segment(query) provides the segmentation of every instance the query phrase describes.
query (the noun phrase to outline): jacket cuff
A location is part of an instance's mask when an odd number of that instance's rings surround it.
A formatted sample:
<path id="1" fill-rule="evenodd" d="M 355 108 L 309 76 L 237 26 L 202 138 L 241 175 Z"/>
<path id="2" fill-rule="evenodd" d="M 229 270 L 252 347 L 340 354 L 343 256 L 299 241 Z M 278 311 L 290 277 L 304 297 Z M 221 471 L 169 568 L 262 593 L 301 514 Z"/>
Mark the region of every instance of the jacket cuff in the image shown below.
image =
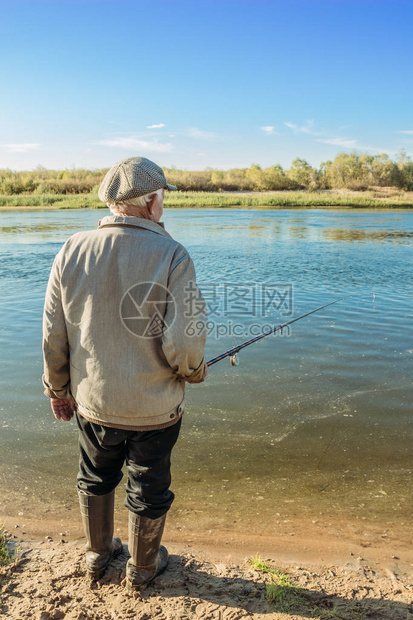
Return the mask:
<path id="1" fill-rule="evenodd" d="M 199 366 L 194 370 L 192 374 L 186 377 L 184 377 L 184 380 L 189 383 L 198 383 L 202 381 L 205 369 L 205 362 L 204 358 L 203 358 Z"/>
<path id="2" fill-rule="evenodd" d="M 53 391 L 48 388 L 44 389 L 44 393 L 48 398 L 53 399 L 65 399 L 69 398 L 70 394 L 65 390 L 63 394 L 61 390 L 59 393 Z"/>
<path id="3" fill-rule="evenodd" d="M 45 388 L 44 393 L 48 398 L 59 399 L 64 399 L 68 398 L 72 395 L 71 394 L 69 386 L 65 386 L 65 387 L 59 390 L 54 391 L 50 387 L 45 380 L 44 376 L 43 375 L 42 381 L 43 385 Z"/>

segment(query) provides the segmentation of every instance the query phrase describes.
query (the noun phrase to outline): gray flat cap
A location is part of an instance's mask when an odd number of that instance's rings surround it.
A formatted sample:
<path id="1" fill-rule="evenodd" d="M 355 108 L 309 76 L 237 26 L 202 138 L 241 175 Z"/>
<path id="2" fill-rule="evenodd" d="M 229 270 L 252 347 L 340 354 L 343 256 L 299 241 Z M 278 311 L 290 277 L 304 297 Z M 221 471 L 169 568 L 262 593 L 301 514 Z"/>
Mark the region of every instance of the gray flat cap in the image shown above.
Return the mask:
<path id="1" fill-rule="evenodd" d="M 115 164 L 106 174 L 99 188 L 98 195 L 100 200 L 104 202 L 119 202 L 142 196 L 163 188 L 173 190 L 177 189 L 175 186 L 167 184 L 164 172 L 161 168 L 149 159 L 142 157 L 131 157 Z"/>

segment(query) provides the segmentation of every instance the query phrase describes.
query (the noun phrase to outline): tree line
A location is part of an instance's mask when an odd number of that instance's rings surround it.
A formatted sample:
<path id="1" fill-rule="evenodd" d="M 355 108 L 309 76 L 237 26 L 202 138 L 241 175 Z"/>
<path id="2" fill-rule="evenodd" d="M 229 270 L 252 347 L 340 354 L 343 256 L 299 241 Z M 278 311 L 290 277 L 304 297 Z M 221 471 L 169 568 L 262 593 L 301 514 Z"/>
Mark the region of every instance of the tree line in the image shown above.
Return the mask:
<path id="1" fill-rule="evenodd" d="M 255 163 L 248 168 L 237 168 L 226 170 L 208 168 L 201 171 L 178 170 L 174 167 L 165 169 L 169 183 L 176 185 L 182 191 L 258 191 L 342 189 L 362 191 L 375 187 L 393 187 L 405 190 L 413 190 L 413 159 L 402 150 L 393 160 L 386 153 L 375 155 L 352 153 L 339 153 L 334 160 L 324 162 L 317 168 L 310 165 L 306 160 L 298 158 L 293 161 L 289 169 L 284 169 L 279 165 L 263 168 Z M 107 169 L 92 170 L 82 169 L 51 170 L 39 166 L 33 171 L 14 171 L 7 169 L 0 170 L 0 194 L 6 195 L 25 194 L 84 194 L 96 192 Z"/>

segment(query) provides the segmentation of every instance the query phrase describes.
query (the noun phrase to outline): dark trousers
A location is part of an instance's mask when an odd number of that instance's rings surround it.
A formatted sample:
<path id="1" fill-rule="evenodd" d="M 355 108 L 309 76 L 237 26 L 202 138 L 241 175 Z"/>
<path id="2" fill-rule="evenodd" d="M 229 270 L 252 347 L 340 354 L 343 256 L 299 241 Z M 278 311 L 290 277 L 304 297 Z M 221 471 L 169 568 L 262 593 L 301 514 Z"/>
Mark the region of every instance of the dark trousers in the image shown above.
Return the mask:
<path id="1" fill-rule="evenodd" d="M 91 495 L 103 495 L 111 492 L 123 478 L 122 469 L 125 460 L 128 474 L 125 504 L 128 509 L 142 516 L 154 519 L 163 516 L 169 509 L 174 499 L 174 494 L 169 488 L 171 480 L 170 467 L 171 451 L 178 438 L 182 419 L 173 425 L 164 429 L 144 431 L 123 430 L 100 425 L 90 422 L 77 413 L 76 414 L 79 431 L 80 458 L 77 485 L 79 490 Z"/>

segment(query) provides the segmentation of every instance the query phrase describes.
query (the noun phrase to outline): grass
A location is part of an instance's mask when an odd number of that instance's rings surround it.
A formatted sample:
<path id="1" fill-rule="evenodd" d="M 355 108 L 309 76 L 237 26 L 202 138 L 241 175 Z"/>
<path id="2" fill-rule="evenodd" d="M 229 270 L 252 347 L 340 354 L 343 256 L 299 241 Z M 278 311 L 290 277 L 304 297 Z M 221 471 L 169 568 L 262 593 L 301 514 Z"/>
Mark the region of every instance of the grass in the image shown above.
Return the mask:
<path id="1" fill-rule="evenodd" d="M 325 191 L 317 192 L 298 191 L 260 192 L 239 193 L 235 192 L 166 192 L 165 201 L 165 206 L 169 208 L 267 208 L 300 207 L 347 207 L 370 208 L 413 208 L 413 193 L 394 191 L 390 192 L 379 191 L 359 192 Z M 0 195 L 0 206 L 7 207 L 52 207 L 60 209 L 99 208 L 106 208 L 105 204 L 100 201 L 95 193 L 87 194 L 50 194 L 38 195 L 34 194 Z"/>
<path id="2" fill-rule="evenodd" d="M 8 541 L 8 537 L 4 531 L 3 526 L 0 526 L 0 566 L 4 566 L 10 564 L 13 560 L 12 556 L 9 549 Z"/>
<path id="3" fill-rule="evenodd" d="M 0 195 L 0 206 L 7 207 L 19 207 L 23 206 L 44 207 L 67 208 L 105 208 L 106 206 L 93 194 L 66 195 L 48 194 L 41 195 L 29 194 L 9 195 Z"/>
<path id="4" fill-rule="evenodd" d="M 301 589 L 294 585 L 289 575 L 275 568 L 270 567 L 261 557 L 257 556 L 249 560 L 250 565 L 255 570 L 268 575 L 269 580 L 266 584 L 266 597 L 268 602 L 277 606 L 277 609 L 285 613 L 289 613 L 293 610 L 303 606 L 306 602 Z"/>
<path id="5" fill-rule="evenodd" d="M 280 207 L 301 207 L 339 206 L 362 207 L 391 207 L 398 206 L 413 207 L 413 194 L 407 198 L 397 194 L 391 197 L 379 197 L 372 193 L 307 192 L 303 191 L 282 191 L 278 192 L 252 193 L 241 194 L 237 193 L 182 192 L 167 193 L 164 206 L 171 207 L 210 207 L 214 208 L 219 207 L 265 207 L 269 208 Z"/>
<path id="6" fill-rule="evenodd" d="M 247 560 L 253 569 L 266 575 L 266 597 L 267 601 L 270 605 L 275 607 L 277 611 L 284 613 L 296 613 L 304 615 L 309 618 L 313 618 L 319 620 L 347 620 L 351 617 L 352 620 L 365 620 L 366 616 L 365 611 L 352 607 L 348 610 L 339 610 L 336 604 L 331 605 L 331 600 L 326 602 L 326 606 L 321 606 L 311 601 L 311 596 L 312 592 L 299 587 L 295 585 L 291 577 L 286 573 L 276 568 L 272 567 L 264 560 L 258 556 Z M 330 577 L 335 574 L 330 570 Z"/>
<path id="7" fill-rule="evenodd" d="M 10 566 L 14 561 L 15 559 L 10 551 L 9 546 L 9 538 L 6 534 L 2 525 L 0 525 L 0 615 L 2 612 L 2 608 L 4 607 L 7 596 L 4 591 L 4 588 L 8 583 L 12 577 L 10 570 Z"/>

